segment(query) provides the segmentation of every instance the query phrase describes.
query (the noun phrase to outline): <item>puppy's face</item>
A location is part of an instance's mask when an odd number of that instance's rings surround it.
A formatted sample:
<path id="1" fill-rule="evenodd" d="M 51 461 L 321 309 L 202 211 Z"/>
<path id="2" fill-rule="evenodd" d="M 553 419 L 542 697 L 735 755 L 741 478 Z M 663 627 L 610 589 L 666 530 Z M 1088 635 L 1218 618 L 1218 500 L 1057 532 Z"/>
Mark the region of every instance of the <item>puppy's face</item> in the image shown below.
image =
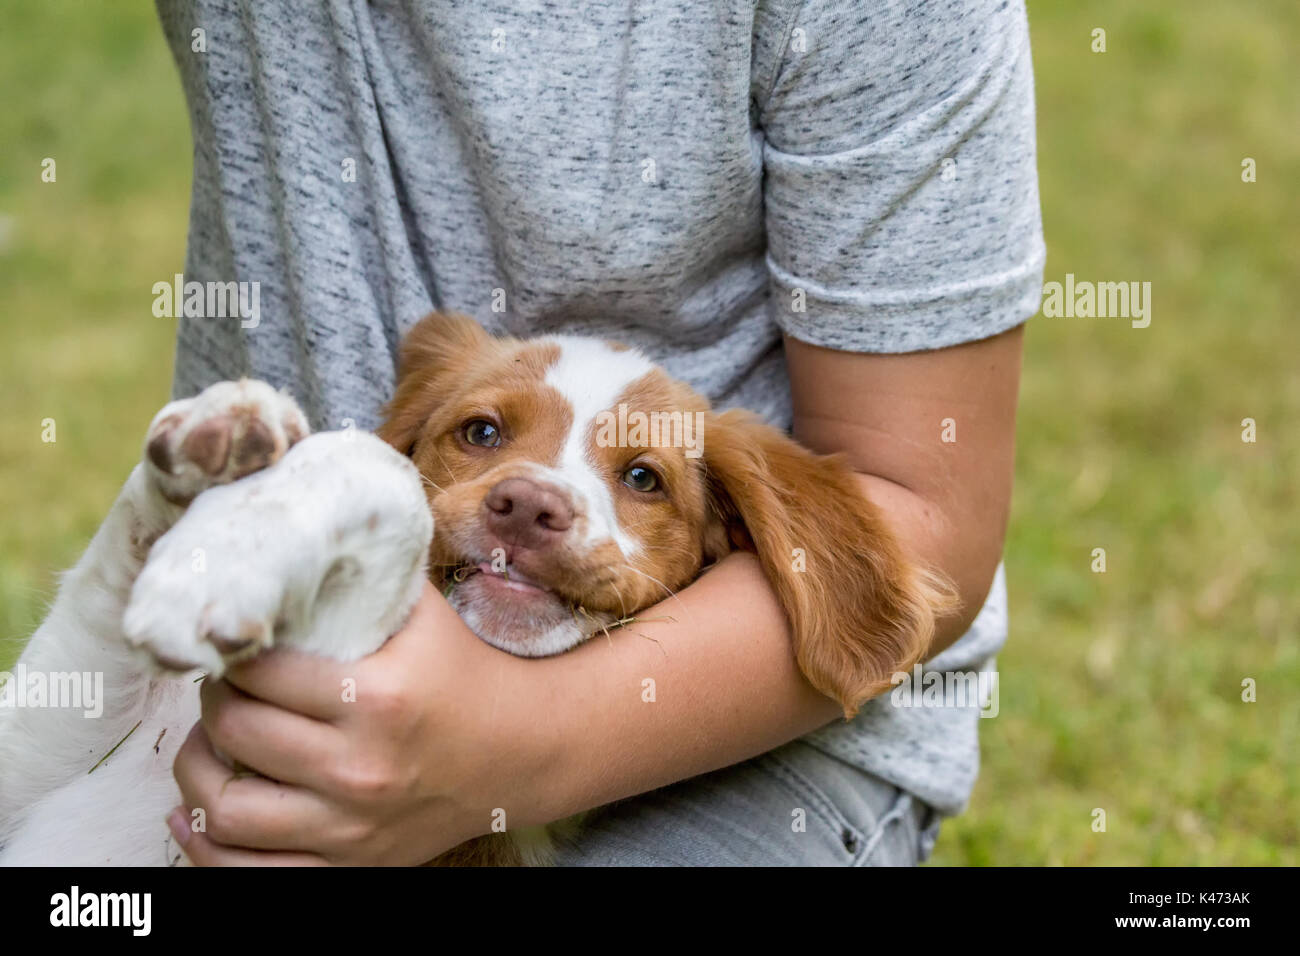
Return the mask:
<path id="1" fill-rule="evenodd" d="M 746 412 L 711 413 L 703 399 L 632 350 L 591 339 L 555 336 L 531 340 L 490 337 L 471 319 L 434 314 L 419 322 L 403 341 L 397 390 L 378 435 L 412 458 L 424 478 L 435 527 L 431 558 L 434 577 L 467 624 L 485 641 L 519 656 L 557 654 L 670 595 L 735 546 L 754 550 L 790 621 L 794 656 L 811 683 L 853 713 L 862 700 L 888 687 L 893 673 L 910 669 L 928 647 L 936 615 L 954 604 L 936 579 L 904 561 L 896 543 L 841 458 L 813 454 Z"/>
<path id="2" fill-rule="evenodd" d="M 406 449 L 424 477 L 436 527 L 431 562 L 453 605 L 474 631 L 491 644 L 520 656 L 556 654 L 669 595 L 697 575 L 703 563 L 726 549 L 722 520 L 712 511 L 699 447 L 706 402 L 635 352 L 589 339 L 554 337 L 529 341 L 490 338 L 476 326 L 445 319 L 430 331 L 439 333 L 418 376 L 419 386 L 399 395 L 382 436 L 392 439 L 392 424 L 407 410 L 418 418 Z"/>

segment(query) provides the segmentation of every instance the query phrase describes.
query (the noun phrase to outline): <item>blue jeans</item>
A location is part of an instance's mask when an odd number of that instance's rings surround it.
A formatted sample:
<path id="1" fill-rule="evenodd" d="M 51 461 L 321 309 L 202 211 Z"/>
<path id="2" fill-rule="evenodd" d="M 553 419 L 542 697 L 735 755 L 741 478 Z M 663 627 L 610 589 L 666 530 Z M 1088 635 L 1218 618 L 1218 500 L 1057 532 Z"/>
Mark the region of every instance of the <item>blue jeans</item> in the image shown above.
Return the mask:
<path id="1" fill-rule="evenodd" d="M 561 849 L 557 864 L 575 866 L 914 866 L 928 857 L 938 833 L 939 817 L 931 808 L 909 793 L 798 740 L 758 758 L 621 802 L 589 815 L 573 843 Z"/>

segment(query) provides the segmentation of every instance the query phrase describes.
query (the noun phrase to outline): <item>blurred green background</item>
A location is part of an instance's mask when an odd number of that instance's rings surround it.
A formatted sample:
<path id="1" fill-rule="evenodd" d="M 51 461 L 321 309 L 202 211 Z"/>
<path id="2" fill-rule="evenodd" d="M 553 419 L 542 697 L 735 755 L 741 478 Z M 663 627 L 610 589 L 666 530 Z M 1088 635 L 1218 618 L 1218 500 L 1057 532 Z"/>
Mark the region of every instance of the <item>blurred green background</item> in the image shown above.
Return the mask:
<path id="1" fill-rule="evenodd" d="M 945 864 L 1300 864 L 1300 595 L 1300 329 L 1300 5 L 1291 0 L 1226 4 L 1202 0 L 1029 2 L 1037 75 L 1042 198 L 1049 253 L 1046 278 L 1151 281 L 1154 319 L 1146 330 L 1116 319 L 1036 318 L 1030 322 L 1019 431 L 1017 490 L 1007 554 L 1012 610 L 1012 638 L 1001 659 L 1001 714 L 983 723 L 984 770 L 967 814 L 946 824 L 933 862 Z M 191 156 L 187 118 L 174 69 L 149 2 L 33 1 L 5 5 L 0 57 L 0 404 L 0 624 L 0 670 L 41 618 L 61 570 L 83 550 L 137 456 L 143 428 L 168 395 L 175 321 L 152 317 L 150 287 L 183 267 Z M 39 178 L 44 157 L 57 159 L 57 183 Z M 1258 182 L 1242 183 L 1244 157 L 1257 160 Z M 1107 53 L 1092 53 L 1092 29 L 1106 29 Z M 1243 418 L 1257 421 L 1258 442 L 1241 441 Z M 1107 573 L 1089 570 L 1097 547 L 1106 549 Z M 1241 701 L 1244 678 L 1256 681 L 1258 702 Z M 1092 831 L 1094 807 L 1106 810 L 1107 831 Z M 57 442 L 40 441 L 46 418 L 56 421 Z"/>

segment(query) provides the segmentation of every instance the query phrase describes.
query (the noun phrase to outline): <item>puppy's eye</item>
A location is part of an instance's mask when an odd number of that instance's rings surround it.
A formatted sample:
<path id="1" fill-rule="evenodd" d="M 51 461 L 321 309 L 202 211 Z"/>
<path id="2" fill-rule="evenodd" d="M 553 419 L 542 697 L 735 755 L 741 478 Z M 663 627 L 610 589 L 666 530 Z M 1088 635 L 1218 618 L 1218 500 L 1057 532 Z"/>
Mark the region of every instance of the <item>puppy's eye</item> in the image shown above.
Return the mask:
<path id="1" fill-rule="evenodd" d="M 634 466 L 623 473 L 622 479 L 625 485 L 638 492 L 652 492 L 659 488 L 660 482 L 656 472 L 644 466 Z"/>
<path id="2" fill-rule="evenodd" d="M 500 444 L 500 431 L 493 423 L 480 419 L 467 422 L 463 427 L 463 434 L 466 441 L 472 445 L 487 447 L 494 447 Z"/>

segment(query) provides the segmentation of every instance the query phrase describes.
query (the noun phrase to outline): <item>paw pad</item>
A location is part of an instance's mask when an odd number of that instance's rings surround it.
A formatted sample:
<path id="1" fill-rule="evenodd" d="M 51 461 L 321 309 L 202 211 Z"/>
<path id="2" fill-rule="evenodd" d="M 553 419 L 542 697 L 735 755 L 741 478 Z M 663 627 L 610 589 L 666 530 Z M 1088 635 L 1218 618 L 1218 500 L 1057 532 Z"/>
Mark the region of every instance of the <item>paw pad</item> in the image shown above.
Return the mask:
<path id="1" fill-rule="evenodd" d="M 151 476 L 166 499 L 183 506 L 209 486 L 227 483 L 272 465 L 309 432 L 304 416 L 291 399 L 262 382 L 248 380 L 215 384 L 194 398 L 172 403 L 164 409 L 149 430 L 144 457 L 153 470 Z"/>

